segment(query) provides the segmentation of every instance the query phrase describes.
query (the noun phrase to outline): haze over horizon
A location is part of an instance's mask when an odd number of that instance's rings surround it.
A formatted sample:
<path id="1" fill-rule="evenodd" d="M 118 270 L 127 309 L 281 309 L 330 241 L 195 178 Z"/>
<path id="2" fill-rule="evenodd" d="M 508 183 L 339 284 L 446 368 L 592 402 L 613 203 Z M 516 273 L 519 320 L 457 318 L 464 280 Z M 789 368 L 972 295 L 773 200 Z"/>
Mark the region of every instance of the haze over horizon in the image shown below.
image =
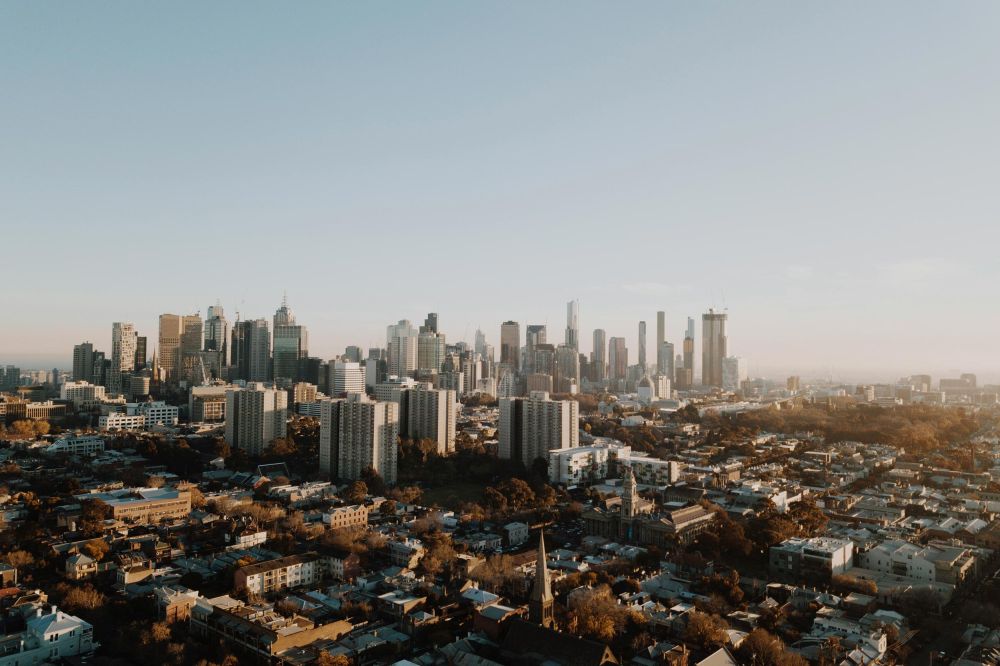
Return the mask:
<path id="1" fill-rule="evenodd" d="M 0 364 L 68 365 L 73 345 L 87 339 L 109 352 L 112 321 L 132 321 L 154 348 L 158 313 L 193 314 L 220 300 L 229 319 L 271 317 L 285 289 L 299 322 L 309 327 L 310 354 L 329 358 L 350 345 L 384 345 L 386 324 L 439 311 L 448 341 L 471 340 L 477 327 L 498 347 L 500 322 L 548 323 L 550 339 L 562 341 L 567 299 L 580 299 L 581 350 L 589 352 L 594 327 L 626 338 L 633 363 L 639 319 L 655 330 L 656 310 L 667 311 L 667 338 L 679 345 L 686 316 L 696 317 L 700 357 L 700 314 L 729 308 L 729 353 L 747 358 L 751 375 L 890 381 L 906 374 L 975 372 L 982 382 L 1000 382 L 1000 260 L 1000 191 L 995 182 L 1000 143 L 1000 4 L 896 2 L 860 5 L 634 3 L 630 12 L 597 2 L 573 5 L 428 3 L 396 5 L 301 3 L 293 13 L 275 5 L 222 2 L 209 5 L 55 4 L 11 2 L 0 5 L 0 83 L 0 212 L 9 282 L 1 297 Z"/>

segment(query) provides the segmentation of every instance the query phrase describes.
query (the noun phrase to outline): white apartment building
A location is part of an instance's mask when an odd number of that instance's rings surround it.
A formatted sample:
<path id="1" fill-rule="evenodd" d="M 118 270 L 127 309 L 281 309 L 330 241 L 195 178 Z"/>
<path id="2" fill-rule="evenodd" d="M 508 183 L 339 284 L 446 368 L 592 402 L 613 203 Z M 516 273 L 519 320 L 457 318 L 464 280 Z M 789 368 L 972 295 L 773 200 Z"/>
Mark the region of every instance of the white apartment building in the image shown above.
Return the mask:
<path id="1" fill-rule="evenodd" d="M 320 420 L 321 424 L 319 450 L 320 469 L 334 478 L 358 480 L 366 469 L 372 468 L 388 483 L 395 483 L 397 474 L 397 440 L 400 425 L 399 406 L 396 402 L 373 401 L 364 394 L 350 394 L 344 399 L 324 399 L 320 401 Z"/>
<path id="2" fill-rule="evenodd" d="M 929 583 L 935 582 L 955 585 L 960 583 L 974 571 L 976 560 L 974 555 L 968 548 L 934 543 L 921 546 L 900 540 L 888 540 L 859 555 L 859 567 Z"/>
<path id="3" fill-rule="evenodd" d="M 36 609 L 35 615 L 27 619 L 25 630 L 15 634 L 9 634 L 0 638 L 5 648 L 0 656 L 0 666 L 24 666 L 55 662 L 65 658 L 91 653 L 95 648 L 92 625 L 77 617 L 65 613 L 52 606 L 48 614 L 41 608 Z"/>
<path id="4" fill-rule="evenodd" d="M 346 362 L 338 360 L 329 365 L 329 374 L 328 385 L 333 396 L 338 396 L 348 393 L 365 393 L 365 374 L 360 363 L 354 362 Z"/>
<path id="5" fill-rule="evenodd" d="M 273 560 L 248 565 L 237 569 L 234 578 L 234 586 L 238 589 L 245 589 L 248 593 L 263 596 L 285 589 L 289 589 L 316 584 L 322 580 L 323 568 L 321 559 L 313 553 L 304 555 L 293 555 Z"/>
<path id="6" fill-rule="evenodd" d="M 232 389 L 227 391 L 225 439 L 230 445 L 240 448 L 255 456 L 262 454 L 275 439 L 285 437 L 287 432 L 287 401 L 288 395 L 286 391 L 270 388 L 261 383 L 250 383 L 243 389 Z"/>
<path id="7" fill-rule="evenodd" d="M 74 455 L 94 455 L 104 451 L 105 447 L 105 443 L 102 437 L 95 435 L 85 435 L 81 436 L 66 436 L 59 439 L 45 449 L 44 454 L 49 455 L 65 454 Z"/>
<path id="8" fill-rule="evenodd" d="M 398 393 L 403 390 L 415 388 L 420 384 L 416 380 L 410 377 L 406 377 L 391 375 L 385 381 L 375 385 L 374 390 L 374 396 L 377 401 L 388 402 L 398 402 Z"/>
<path id="9" fill-rule="evenodd" d="M 796 577 L 815 577 L 828 580 L 832 575 L 842 574 L 852 567 L 854 554 L 853 542 L 849 540 L 824 537 L 815 538 L 792 538 L 770 548 L 769 563 L 771 572 Z"/>
<path id="10" fill-rule="evenodd" d="M 572 448 L 579 445 L 579 406 L 575 400 L 553 401 L 546 392 L 532 392 L 528 398 L 507 398 L 500 400 L 499 441 L 498 453 L 501 458 L 521 460 L 529 469 L 537 458 L 542 458 L 548 462 L 551 450 Z"/>
<path id="11" fill-rule="evenodd" d="M 106 396 L 106 390 L 104 386 L 94 385 L 86 381 L 68 381 L 63 383 L 60 389 L 60 399 L 63 400 L 71 401 L 77 410 L 87 410 L 91 409 L 105 400 Z"/>
<path id="12" fill-rule="evenodd" d="M 552 483 L 575 485 L 597 481 L 611 476 L 613 463 L 619 459 L 628 457 L 631 451 L 629 446 L 612 441 L 590 445 L 549 451 L 549 478 Z"/>
<path id="13" fill-rule="evenodd" d="M 144 429 L 156 426 L 176 426 L 179 421 L 179 407 L 170 405 L 162 401 L 141 403 L 126 403 L 124 412 L 112 412 L 99 418 L 99 428 L 103 430 L 127 430 Z"/>

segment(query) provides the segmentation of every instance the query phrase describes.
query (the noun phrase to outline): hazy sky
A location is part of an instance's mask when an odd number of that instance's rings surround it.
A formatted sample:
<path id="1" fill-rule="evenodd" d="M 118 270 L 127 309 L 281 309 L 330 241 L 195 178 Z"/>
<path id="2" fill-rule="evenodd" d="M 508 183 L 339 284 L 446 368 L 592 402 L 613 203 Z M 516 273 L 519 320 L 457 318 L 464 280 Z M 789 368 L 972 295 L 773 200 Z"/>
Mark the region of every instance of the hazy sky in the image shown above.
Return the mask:
<path id="1" fill-rule="evenodd" d="M 329 357 L 350 344 L 379 344 L 389 322 L 438 310 L 448 340 L 471 339 L 478 325 L 497 346 L 501 320 L 549 324 L 550 337 L 561 342 L 567 299 L 578 297 L 584 351 L 596 326 L 626 337 L 634 361 L 637 320 L 648 320 L 651 349 L 657 308 L 668 311 L 668 337 L 679 342 L 685 316 L 728 306 L 731 352 L 748 358 L 752 374 L 832 372 L 836 378 L 894 378 L 903 373 L 965 371 L 1000 377 L 1000 2 L 642 2 L 88 3 L 9 0 L 0 4 L 0 228 L 5 284 L 0 293 L 0 363 L 68 363 L 73 344 L 87 338 L 109 352 L 111 321 L 132 321 L 153 341 L 159 312 L 193 313 L 221 299 L 230 316 L 271 317 L 285 288 L 300 321 L 310 327 L 312 354 Z"/>

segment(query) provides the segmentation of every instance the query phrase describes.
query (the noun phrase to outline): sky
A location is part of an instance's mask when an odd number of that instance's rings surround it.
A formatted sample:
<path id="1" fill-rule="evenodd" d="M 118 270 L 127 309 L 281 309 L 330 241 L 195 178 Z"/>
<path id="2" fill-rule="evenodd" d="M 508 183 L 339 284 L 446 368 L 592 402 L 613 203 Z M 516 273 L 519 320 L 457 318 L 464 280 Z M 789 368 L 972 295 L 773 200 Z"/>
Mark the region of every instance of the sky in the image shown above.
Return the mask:
<path id="1" fill-rule="evenodd" d="M 634 360 L 638 320 L 648 321 L 651 350 L 657 309 L 667 311 L 667 337 L 679 344 L 686 317 L 727 308 L 730 352 L 747 358 L 752 375 L 800 374 L 858 381 L 969 371 L 1000 381 L 1000 185 L 1000 2 L 879 2 L 296 2 L 73 3 L 8 0 L 0 5 L 0 238 L 6 284 L 0 292 L 0 363 L 68 366 L 73 344 L 87 339 L 109 352 L 112 321 L 130 321 L 154 341 L 158 314 L 200 312 L 220 300 L 230 318 L 271 317 L 285 290 L 300 322 L 310 328 L 310 354 L 331 358 L 349 345 L 383 345 L 386 324 L 436 311 L 449 341 L 470 340 L 478 326 L 499 347 L 499 322 L 548 323 L 550 340 L 562 341 L 566 301 L 579 298 L 582 350 L 588 352 L 594 327 L 626 338 Z"/>

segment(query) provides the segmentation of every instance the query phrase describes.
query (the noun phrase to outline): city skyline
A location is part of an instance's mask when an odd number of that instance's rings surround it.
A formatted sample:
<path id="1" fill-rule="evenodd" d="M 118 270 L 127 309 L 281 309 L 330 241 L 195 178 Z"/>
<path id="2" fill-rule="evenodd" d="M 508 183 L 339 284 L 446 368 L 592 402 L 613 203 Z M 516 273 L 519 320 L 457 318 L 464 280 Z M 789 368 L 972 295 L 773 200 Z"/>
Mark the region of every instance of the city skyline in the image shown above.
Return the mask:
<path id="1" fill-rule="evenodd" d="M 825 376 L 850 380 L 888 380 L 913 372 L 975 372 L 986 379 L 1000 379 L 1000 308 L 995 307 L 1000 206 L 993 180 L 1000 108 L 1000 5 L 971 1 L 962 13 L 929 1 L 868 6 L 862 23 L 851 6 L 638 4 L 632 13 L 594 2 L 575 7 L 426 4 L 403 7 L 312 5 L 294 13 L 266 5 L 247 13 L 234 3 L 176 9 L 111 3 L 99 7 L 12 2 L 0 7 L 0 41 L 8 54 L 2 74 L 8 101 L 0 110 L 0 209 L 10 272 L 28 285 L 4 290 L 0 305 L 10 325 L 0 326 L 0 363 L 67 367 L 73 345 L 88 340 L 110 355 L 110 322 L 131 322 L 154 345 L 157 314 L 202 312 L 219 298 L 230 318 L 269 318 L 285 289 L 310 336 L 309 354 L 331 357 L 349 344 L 376 345 L 387 322 L 440 312 L 448 340 L 470 340 L 479 326 L 497 346 L 501 321 L 547 324 L 551 341 L 562 341 L 566 300 L 579 299 L 583 351 L 596 327 L 623 338 L 635 358 L 637 322 L 667 311 L 667 337 L 680 350 L 684 318 L 730 307 L 730 351 L 747 359 L 751 374 Z M 319 261 L 322 251 L 336 249 L 337 261 Z M 391 266 L 421 278 L 403 282 Z"/>

